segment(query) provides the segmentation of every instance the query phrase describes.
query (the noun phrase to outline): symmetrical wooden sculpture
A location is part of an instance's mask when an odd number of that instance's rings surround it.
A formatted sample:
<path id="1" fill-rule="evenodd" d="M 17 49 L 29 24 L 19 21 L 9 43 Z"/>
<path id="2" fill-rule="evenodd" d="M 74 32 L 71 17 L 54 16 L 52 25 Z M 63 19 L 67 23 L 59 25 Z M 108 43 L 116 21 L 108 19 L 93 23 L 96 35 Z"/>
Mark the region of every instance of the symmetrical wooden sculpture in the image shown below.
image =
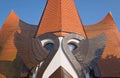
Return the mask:
<path id="1" fill-rule="evenodd" d="M 94 69 L 94 67 L 96 67 L 97 62 L 101 56 L 105 45 L 105 36 L 103 35 L 99 37 L 99 36 L 93 39 L 83 39 L 85 38 L 77 34 L 71 33 L 67 33 L 69 34 L 64 37 L 63 36 L 62 43 L 59 43 L 59 41 L 58 36 L 57 36 L 52 33 L 46 33 L 35 38 L 26 38 L 21 36 L 20 34 L 16 33 L 15 36 L 15 42 L 18 52 L 18 53 L 21 57 L 25 64 L 31 71 L 33 73 L 35 72 L 35 68 L 38 66 L 39 66 L 37 74 L 37 78 L 43 78 L 43 75 L 49 65 L 54 58 L 58 51 L 59 46 L 60 47 L 62 47 L 62 52 L 63 50 L 66 57 L 69 61 L 72 66 L 76 72 L 77 74 L 77 78 L 84 78 L 85 76 L 84 71 L 89 72 L 90 70 L 89 71 L 90 66 L 92 71 L 92 68 L 94 71 L 94 73 L 93 71 L 95 77 L 101 77 L 99 72 L 99 74 L 100 75 L 95 75 L 95 72 L 98 73 L 99 71 L 99 69 Z M 42 40 L 46 40 L 48 39 L 53 41 L 52 45 L 53 44 L 54 47 L 52 48 L 50 52 L 49 51 L 47 47 L 46 49 L 45 45 L 49 44 L 52 42 L 47 41 L 44 46 L 41 42 Z M 69 43 L 72 43 L 74 47 L 75 46 L 77 47 L 72 51 L 70 51 L 69 47 Z M 56 77 L 61 78 L 68 78 L 64 76 L 61 77 L 61 71 L 59 71 L 59 75 L 58 72 Z M 78 44 L 73 41 L 71 42 L 68 41 L 72 39 L 74 39 L 79 41 L 79 43 Z M 67 68 L 62 67 L 62 65 L 59 67 L 65 70 Z M 56 59 L 57 62 L 58 60 L 61 64 L 61 61 L 65 61 L 64 60 L 60 60 Z M 72 78 L 74 78 L 73 75 L 70 74 Z M 43 60 L 43 62 L 40 66 L 40 64 Z M 65 71 L 69 73 L 71 72 L 67 71 Z M 62 75 L 65 75 L 63 72 Z M 53 63 L 53 67 L 55 66 Z M 58 45 L 62 44 L 61 45 L 61 46 Z M 62 69 L 57 69 L 60 70 L 61 70 Z M 93 75 L 90 76 L 93 77 Z M 55 72 L 54 75 L 56 74 Z M 52 47 L 51 45 L 50 47 Z"/>
<path id="2" fill-rule="evenodd" d="M 83 26 L 79 16 L 76 9 L 74 2 L 74 0 L 47 0 L 47 3 L 42 17 L 40 21 L 39 25 L 31 25 L 24 22 L 18 18 L 16 14 L 12 11 L 8 17 L 3 25 L 3 26 L 0 31 L 0 78 L 17 78 L 22 77 L 32 78 L 30 77 L 37 78 L 91 78 L 112 77 L 120 77 L 120 69 L 118 68 L 120 64 L 120 59 L 119 61 L 120 55 L 120 44 L 119 46 L 120 40 L 119 33 L 117 29 L 111 14 L 109 13 L 102 21 L 97 24 L 88 26 Z M 104 32 L 105 34 L 99 35 Z M 113 66 L 111 69 L 111 65 Z"/>

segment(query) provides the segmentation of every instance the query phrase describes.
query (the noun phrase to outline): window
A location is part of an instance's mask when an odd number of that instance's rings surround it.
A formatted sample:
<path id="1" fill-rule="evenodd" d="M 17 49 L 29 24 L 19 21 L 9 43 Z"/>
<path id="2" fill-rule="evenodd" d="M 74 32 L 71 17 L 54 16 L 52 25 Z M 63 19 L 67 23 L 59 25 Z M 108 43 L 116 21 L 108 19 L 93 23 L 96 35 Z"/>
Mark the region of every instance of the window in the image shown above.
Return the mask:
<path id="1" fill-rule="evenodd" d="M 80 42 L 80 41 L 76 39 L 70 39 L 68 42 L 68 46 L 70 51 L 73 52 L 78 46 Z"/>
<path id="2" fill-rule="evenodd" d="M 45 39 L 41 41 L 43 47 L 49 52 L 53 50 L 54 46 L 54 41 L 50 39 Z"/>

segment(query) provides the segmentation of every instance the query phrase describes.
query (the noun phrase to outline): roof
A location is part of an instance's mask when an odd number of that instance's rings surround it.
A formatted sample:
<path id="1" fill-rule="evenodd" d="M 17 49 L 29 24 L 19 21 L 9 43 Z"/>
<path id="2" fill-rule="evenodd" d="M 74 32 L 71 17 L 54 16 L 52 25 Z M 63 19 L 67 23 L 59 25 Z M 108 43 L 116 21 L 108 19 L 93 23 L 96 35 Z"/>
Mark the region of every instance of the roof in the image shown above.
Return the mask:
<path id="1" fill-rule="evenodd" d="M 14 32 L 17 31 L 15 30 L 19 28 L 18 24 L 19 26 L 19 18 L 15 13 L 14 11 L 11 11 L 9 15 L 5 21 L 1 29 L 0 36 L 0 45 L 1 49 L 0 54 L 0 60 L 5 60 L 10 59 L 8 60 L 15 58 L 16 54 L 16 50 L 17 51 L 15 47 L 14 46 L 14 42 L 13 41 L 14 37 L 12 36 L 14 36 Z"/>
<path id="2" fill-rule="evenodd" d="M 74 2 L 73 4 L 73 0 L 48 0 L 48 4 L 47 4 L 45 9 L 41 20 L 37 29 L 36 25 L 31 25 L 26 23 L 19 19 L 19 18 L 15 13 L 14 11 L 11 12 L 6 20 L 3 25 L 0 31 L 0 61 L 2 60 L 13 61 L 16 57 L 17 50 L 16 49 L 14 43 L 14 35 L 16 31 L 18 31 L 24 35 L 22 36 L 33 37 L 34 37 L 36 31 L 36 36 L 38 36 L 46 32 L 56 32 L 56 34 L 59 36 L 65 35 L 67 30 L 67 32 L 74 32 L 82 35 L 85 36 L 85 33 L 89 39 L 96 36 L 102 33 L 103 31 L 106 35 L 106 45 L 102 58 L 99 62 L 99 66 L 102 74 L 104 77 L 120 77 L 120 68 L 119 70 L 120 62 L 120 33 L 115 23 L 111 13 L 108 13 L 106 17 L 101 21 L 95 24 L 91 25 L 86 25 L 83 27 L 82 23 L 78 14 Z M 57 32 L 55 31 L 63 31 L 61 32 Z M 54 3 L 55 5 L 52 4 Z M 64 3 L 65 2 L 67 3 Z"/>
<path id="3" fill-rule="evenodd" d="M 19 19 L 19 18 L 14 11 L 11 11 L 7 18 L 2 26 L 0 33 L 0 60 L 2 60 L 13 61 L 16 57 L 17 50 L 14 43 L 14 36 L 17 30 L 19 33 L 24 33 L 25 36 L 31 37 L 32 35 L 32 38 L 35 33 L 36 27 L 38 26 L 34 25 L 31 25 L 26 23 Z"/>
<path id="4" fill-rule="evenodd" d="M 106 76 L 107 77 L 120 77 L 120 67 L 119 69 L 120 63 L 120 32 L 119 32 L 117 27 L 115 23 L 111 13 L 108 13 L 104 19 L 96 24 L 90 25 L 85 26 L 85 30 L 88 38 L 91 38 L 96 36 L 104 32 L 106 35 L 106 44 L 104 52 L 103 52 L 101 60 L 99 61 L 99 65 L 101 72 L 104 77 Z"/>
<path id="5" fill-rule="evenodd" d="M 73 32 L 81 35 L 85 37 L 86 37 L 84 29 L 80 18 L 77 11 L 76 7 L 74 3 L 74 0 L 48 0 L 44 11 L 40 22 L 39 25 L 38 30 L 36 34 L 36 36 L 38 36 L 47 32 L 53 32 L 57 34 L 59 36 L 64 36 L 65 34 L 66 33 Z"/>

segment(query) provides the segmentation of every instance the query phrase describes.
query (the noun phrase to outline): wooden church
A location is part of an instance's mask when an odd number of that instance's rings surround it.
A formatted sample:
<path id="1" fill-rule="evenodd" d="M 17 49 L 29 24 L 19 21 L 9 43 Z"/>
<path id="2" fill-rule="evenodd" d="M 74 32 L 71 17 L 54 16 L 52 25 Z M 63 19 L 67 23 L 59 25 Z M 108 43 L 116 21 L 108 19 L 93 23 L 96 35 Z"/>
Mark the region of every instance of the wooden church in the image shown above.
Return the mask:
<path id="1" fill-rule="evenodd" d="M 46 6 L 45 6 L 43 14 L 38 25 L 32 25 L 27 23 L 23 21 L 18 17 L 14 11 L 11 11 L 10 13 L 3 24 L 1 29 L 0 30 L 0 78 L 120 78 L 120 34 L 111 13 L 109 13 L 99 22 L 95 24 L 89 25 L 83 25 L 79 15 L 78 14 L 74 1 L 75 0 L 47 0 Z M 104 32 L 104 35 L 99 35 Z"/>

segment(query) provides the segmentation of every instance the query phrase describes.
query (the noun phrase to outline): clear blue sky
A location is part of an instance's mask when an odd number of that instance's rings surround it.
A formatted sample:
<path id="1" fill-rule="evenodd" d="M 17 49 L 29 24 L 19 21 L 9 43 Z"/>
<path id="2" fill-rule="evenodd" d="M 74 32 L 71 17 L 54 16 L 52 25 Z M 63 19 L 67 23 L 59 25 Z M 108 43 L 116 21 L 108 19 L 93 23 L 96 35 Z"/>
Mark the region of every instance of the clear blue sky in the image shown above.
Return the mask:
<path id="1" fill-rule="evenodd" d="M 120 30 L 120 0 L 75 0 L 76 5 L 80 16 L 84 25 L 94 24 L 98 22 L 103 19 L 106 15 L 107 13 L 111 11 L 114 19 L 116 23 L 118 28 L 119 28 L 119 32 Z M 11 10 L 14 10 L 19 17 L 21 19 L 26 22 L 30 24 L 36 24 L 36 25 L 38 24 L 42 13 L 46 2 L 48 0 L 0 0 L 0 27 L 1 27 L 9 13 L 10 13 Z"/>

